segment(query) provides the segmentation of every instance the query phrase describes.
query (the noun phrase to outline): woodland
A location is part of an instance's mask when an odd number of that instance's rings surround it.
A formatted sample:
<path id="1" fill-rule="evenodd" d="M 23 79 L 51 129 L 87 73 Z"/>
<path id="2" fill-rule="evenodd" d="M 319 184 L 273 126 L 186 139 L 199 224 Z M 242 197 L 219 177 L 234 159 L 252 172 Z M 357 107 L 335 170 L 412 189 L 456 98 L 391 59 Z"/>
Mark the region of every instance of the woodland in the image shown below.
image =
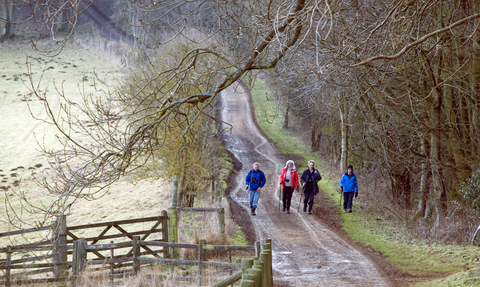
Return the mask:
<path id="1" fill-rule="evenodd" d="M 63 149 L 53 151 L 45 147 L 43 151 L 55 173 L 38 182 L 57 198 L 50 206 L 30 207 L 44 214 L 43 224 L 59 213 L 65 213 L 78 198 L 96 198 L 107 192 L 110 185 L 126 174 L 144 175 L 162 162 L 169 162 L 161 176 L 180 175 L 180 205 L 192 207 L 195 197 L 190 191 L 199 190 L 218 175 L 214 167 L 222 164 L 217 158 L 221 122 L 215 117 L 216 96 L 236 81 L 252 82 L 260 74 L 269 74 L 285 129 L 298 130 L 306 128 L 312 151 L 318 151 L 335 170 L 344 170 L 348 162 L 363 174 L 374 173 L 384 182 L 371 200 L 382 200 L 383 207 L 399 211 L 407 221 L 419 220 L 429 226 L 426 235 L 445 242 L 468 242 L 478 223 L 480 203 L 480 4 L 474 0 L 390 0 L 386 1 L 334 0 L 178 0 L 170 1 L 122 0 L 68 1 L 0 0 L 0 35 L 3 42 L 30 34 L 32 47 L 41 55 L 54 56 L 59 54 L 68 41 L 74 41 L 77 26 L 87 21 L 85 14 L 95 8 L 108 18 L 101 25 L 131 39 L 133 48 L 127 74 L 118 85 L 109 87 L 101 99 L 85 93 L 81 103 L 72 102 L 58 89 L 63 104 L 59 110 L 51 110 L 49 99 L 33 88 L 34 95 L 43 102 L 50 121 L 61 132 Z M 36 45 L 39 38 L 51 40 L 56 46 L 52 49 L 43 49 Z M 451 236 L 461 232 L 465 237 Z"/>

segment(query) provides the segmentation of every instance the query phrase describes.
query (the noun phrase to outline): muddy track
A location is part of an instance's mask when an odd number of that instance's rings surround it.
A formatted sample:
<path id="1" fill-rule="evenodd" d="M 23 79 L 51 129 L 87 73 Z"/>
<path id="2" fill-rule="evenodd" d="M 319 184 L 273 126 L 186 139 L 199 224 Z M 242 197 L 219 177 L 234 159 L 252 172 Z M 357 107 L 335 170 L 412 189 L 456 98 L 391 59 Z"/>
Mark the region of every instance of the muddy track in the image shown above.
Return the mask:
<path id="1" fill-rule="evenodd" d="M 234 159 L 234 168 L 239 171 L 230 176 L 228 192 L 234 221 L 243 226 L 250 242 L 262 238 L 271 238 L 273 246 L 273 265 L 275 286 L 393 286 L 389 267 L 379 268 L 374 262 L 383 264 L 387 261 L 379 254 L 366 254 L 370 249 L 352 242 L 339 228 L 338 215 L 330 209 L 317 205 L 327 202 L 323 194 L 317 195 L 312 215 L 297 211 L 300 194 L 293 194 L 291 215 L 279 211 L 278 177 L 287 159 L 262 133 L 254 120 L 251 105 L 251 97 L 247 88 L 243 85 L 235 85 L 222 93 L 219 99 L 218 117 L 234 126 L 232 132 L 224 134 L 222 139 L 226 148 Z M 250 216 L 246 200 L 245 177 L 253 162 L 259 162 L 268 182 L 262 190 L 256 216 Z"/>

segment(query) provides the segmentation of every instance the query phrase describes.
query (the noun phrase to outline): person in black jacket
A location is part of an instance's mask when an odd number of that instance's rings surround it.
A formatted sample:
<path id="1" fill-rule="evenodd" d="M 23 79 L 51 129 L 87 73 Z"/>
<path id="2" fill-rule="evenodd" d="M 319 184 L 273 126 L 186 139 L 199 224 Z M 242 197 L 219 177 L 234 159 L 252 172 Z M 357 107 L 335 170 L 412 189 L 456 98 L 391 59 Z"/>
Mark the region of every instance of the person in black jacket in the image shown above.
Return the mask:
<path id="1" fill-rule="evenodd" d="M 307 213 L 307 202 L 309 207 L 308 214 L 312 214 L 311 210 L 314 203 L 314 196 L 319 192 L 318 185 L 318 181 L 322 180 L 320 173 L 314 167 L 314 162 L 315 161 L 311 160 L 307 163 L 309 168 L 305 170 L 302 174 L 301 179 L 301 183 L 303 187 L 303 192 L 305 196 L 304 199 L 304 206 L 303 211 Z"/>

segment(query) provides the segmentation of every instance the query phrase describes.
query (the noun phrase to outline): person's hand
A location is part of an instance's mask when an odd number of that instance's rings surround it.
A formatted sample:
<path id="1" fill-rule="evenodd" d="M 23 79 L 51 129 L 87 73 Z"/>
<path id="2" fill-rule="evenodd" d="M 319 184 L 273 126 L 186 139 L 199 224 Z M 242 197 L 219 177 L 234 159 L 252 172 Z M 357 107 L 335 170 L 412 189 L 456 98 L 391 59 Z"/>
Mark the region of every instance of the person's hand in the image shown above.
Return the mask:
<path id="1" fill-rule="evenodd" d="M 283 183 L 283 181 L 280 181 L 280 185 L 284 184 Z"/>
<path id="2" fill-rule="evenodd" d="M 358 192 L 356 192 L 354 197 L 357 198 L 358 196 Z"/>
<path id="3" fill-rule="evenodd" d="M 299 190 L 299 186 L 296 187 L 296 191 L 298 194 Z"/>
<path id="4" fill-rule="evenodd" d="M 306 183 L 303 183 L 302 186 L 304 187 Z"/>
<path id="5" fill-rule="evenodd" d="M 249 187 L 247 184 L 246 187 L 247 191 Z"/>
<path id="6" fill-rule="evenodd" d="M 256 191 L 261 191 L 261 187 L 258 187 Z"/>

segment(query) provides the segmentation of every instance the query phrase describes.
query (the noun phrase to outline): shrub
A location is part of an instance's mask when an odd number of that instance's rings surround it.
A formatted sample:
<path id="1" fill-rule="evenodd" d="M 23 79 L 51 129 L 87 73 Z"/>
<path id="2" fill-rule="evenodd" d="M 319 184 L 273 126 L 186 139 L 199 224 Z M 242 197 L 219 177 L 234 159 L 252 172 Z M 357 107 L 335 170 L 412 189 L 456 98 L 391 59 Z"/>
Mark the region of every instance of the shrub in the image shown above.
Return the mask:
<path id="1" fill-rule="evenodd" d="M 471 177 L 467 178 L 462 184 L 462 188 L 458 192 L 458 198 L 453 201 L 456 206 L 470 216 L 471 219 L 478 219 L 480 214 L 480 169 L 472 173 Z"/>

